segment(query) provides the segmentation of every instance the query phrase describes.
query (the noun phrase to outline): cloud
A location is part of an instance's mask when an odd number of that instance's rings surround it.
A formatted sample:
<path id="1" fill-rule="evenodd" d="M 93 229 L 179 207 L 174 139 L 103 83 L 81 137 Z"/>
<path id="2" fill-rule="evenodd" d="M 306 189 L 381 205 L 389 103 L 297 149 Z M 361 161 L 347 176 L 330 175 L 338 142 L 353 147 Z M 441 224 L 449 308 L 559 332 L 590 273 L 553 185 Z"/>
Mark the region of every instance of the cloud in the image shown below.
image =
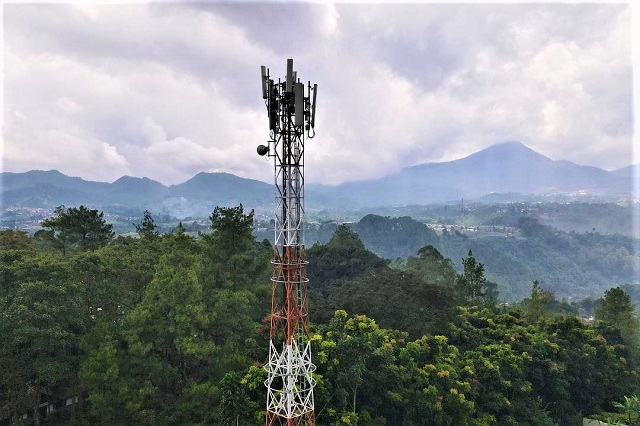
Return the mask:
<path id="1" fill-rule="evenodd" d="M 341 20 L 351 20 L 349 46 L 373 46 L 370 52 L 357 48 L 356 61 L 337 61 L 342 69 L 340 83 L 349 82 L 330 92 L 346 94 L 335 103 L 345 105 L 338 121 L 344 125 L 334 137 L 344 140 L 343 148 L 358 146 L 363 151 L 344 154 L 354 159 L 351 166 L 367 177 L 424 161 L 450 160 L 471 153 L 496 142 L 517 139 L 548 155 L 603 167 L 614 167 L 629 164 L 632 152 L 630 9 L 623 6 L 582 5 L 524 6 L 517 5 L 424 7 L 416 4 L 403 10 L 407 13 L 391 13 L 393 5 L 380 5 L 360 14 L 357 6 L 348 6 Z M 451 54 L 419 54 L 435 41 Z M 366 37 L 377 37 L 381 41 L 367 44 Z M 360 146 L 354 141 L 359 137 L 364 141 Z M 599 22 L 598 29 L 590 29 L 595 22 Z M 444 70 L 441 74 L 433 71 L 434 67 Z M 420 79 L 420 65 L 425 71 Z"/>
<path id="2" fill-rule="evenodd" d="M 91 179 L 116 179 L 119 173 L 146 176 L 167 184 L 178 183 L 202 171 L 224 171 L 269 182 L 273 167 L 255 154 L 255 146 L 268 140 L 267 116 L 260 94 L 259 65 L 267 65 L 274 77 L 284 77 L 287 58 L 292 57 L 301 78 L 319 84 L 316 137 L 307 143 L 307 181 L 333 183 L 378 177 L 421 162 L 451 160 L 505 140 L 519 140 L 548 156 L 606 168 L 619 168 L 632 162 L 631 7 L 623 4 L 408 4 L 208 3 L 166 4 L 155 3 L 122 5 L 94 4 L 89 6 L 9 4 L 5 6 L 5 115 L 3 168 L 12 171 L 53 167 Z"/>
<path id="3" fill-rule="evenodd" d="M 73 176 L 80 176 L 99 181 L 113 181 L 120 177 L 129 173 L 128 162 L 118 151 L 115 147 L 103 141 L 81 137 L 61 130 L 50 130 L 34 139 L 32 144 L 25 143 L 23 147 L 19 148 L 14 144 L 5 145 L 5 150 L 4 154 L 7 161 L 13 162 L 24 166 L 24 171 L 32 169 L 45 170 L 56 169 Z M 37 147 L 37 149 L 28 149 L 31 147 Z"/>
<path id="4" fill-rule="evenodd" d="M 82 107 L 72 100 L 66 97 L 62 97 L 55 100 L 55 105 L 60 108 L 64 112 L 70 114 L 80 111 Z"/>

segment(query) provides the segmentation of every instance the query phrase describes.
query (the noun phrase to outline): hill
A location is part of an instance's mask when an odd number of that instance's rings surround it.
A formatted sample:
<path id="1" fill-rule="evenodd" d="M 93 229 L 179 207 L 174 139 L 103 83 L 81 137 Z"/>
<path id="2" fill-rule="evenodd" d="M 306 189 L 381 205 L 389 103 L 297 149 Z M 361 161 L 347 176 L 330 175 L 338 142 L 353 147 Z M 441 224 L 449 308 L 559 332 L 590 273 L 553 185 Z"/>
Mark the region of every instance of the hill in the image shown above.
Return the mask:
<path id="1" fill-rule="evenodd" d="M 436 247 L 444 256 L 451 259 L 460 272 L 461 262 L 470 249 L 478 261 L 484 264 L 487 277 L 498 284 L 501 297 L 507 300 L 520 300 L 529 294 L 533 280 L 538 280 L 541 286 L 555 294 L 558 299 L 565 297 L 575 300 L 589 296 L 598 296 L 609 288 L 638 282 L 638 266 L 640 262 L 640 240 L 620 235 L 604 235 L 592 232 L 585 233 L 565 232 L 542 224 L 535 218 L 521 217 L 512 232 L 501 235 L 491 235 L 451 228 L 437 235 L 432 229 L 409 217 L 385 217 L 371 214 L 349 225 L 369 250 L 380 256 L 391 260 L 401 257 L 416 256 L 420 248 L 429 245 Z M 308 243 L 326 243 L 337 228 L 336 224 L 327 223 L 309 231 L 306 236 Z M 269 234 L 261 233 L 259 238 L 269 238 Z"/>

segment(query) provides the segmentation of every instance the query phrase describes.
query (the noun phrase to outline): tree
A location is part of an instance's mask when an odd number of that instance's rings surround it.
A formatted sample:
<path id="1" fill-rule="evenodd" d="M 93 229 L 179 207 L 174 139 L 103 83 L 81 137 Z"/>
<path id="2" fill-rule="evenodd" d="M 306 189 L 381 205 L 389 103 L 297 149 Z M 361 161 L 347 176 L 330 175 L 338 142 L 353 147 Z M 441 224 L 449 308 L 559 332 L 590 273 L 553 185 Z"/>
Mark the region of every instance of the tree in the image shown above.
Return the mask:
<path id="1" fill-rule="evenodd" d="M 271 270 L 269 260 L 272 253 L 271 247 L 254 241 L 253 233 L 253 211 L 246 214 L 241 204 L 235 208 L 216 207 L 210 218 L 213 232 L 202 236 L 196 248 L 202 252 L 202 261 L 199 274 L 204 294 L 203 298 L 212 322 L 210 336 L 226 355 L 218 360 L 220 366 L 224 365 L 227 370 L 238 368 L 250 359 L 247 355 L 255 350 L 255 332 L 259 322 L 268 315 L 269 307 L 267 303 L 256 305 L 257 300 L 269 300 Z"/>
<path id="2" fill-rule="evenodd" d="M 349 318 L 345 311 L 339 309 L 329 323 L 323 329 L 324 339 L 320 342 L 320 347 L 316 357 L 329 392 L 329 401 L 322 401 L 332 406 L 326 413 L 330 424 L 347 424 L 364 420 L 365 415 L 370 418 L 377 408 L 384 407 L 385 403 L 377 391 L 389 384 L 389 368 L 393 361 L 393 348 L 391 344 L 392 337 L 379 328 L 373 320 L 362 315 Z M 382 424 L 371 420 L 365 424 Z"/>
<path id="3" fill-rule="evenodd" d="M 141 300 L 148 285 L 153 279 L 156 266 L 162 258 L 171 248 L 170 242 L 173 236 L 154 240 L 127 238 L 123 237 L 117 239 L 112 243 L 93 252 L 85 254 L 84 258 L 89 259 L 94 255 L 99 258 L 100 269 L 107 273 L 98 275 L 99 279 L 105 284 L 100 290 L 107 299 L 113 301 L 111 306 L 117 308 L 118 315 L 126 313 L 133 309 Z M 108 292 L 118 293 L 109 297 Z M 83 274 L 82 269 L 73 268 Z M 92 276 L 86 276 L 87 280 Z"/>
<path id="4" fill-rule="evenodd" d="M 247 304 L 257 296 L 268 297 L 269 269 L 269 256 L 272 250 L 262 244 L 256 243 L 252 233 L 253 229 L 254 212 L 245 213 L 242 203 L 235 207 L 216 207 L 209 218 L 212 232 L 201 236 L 198 246 L 203 255 L 200 274 L 202 286 L 205 290 L 206 305 L 215 312 L 219 321 L 230 325 L 236 320 L 235 328 L 245 331 L 254 325 L 247 318 L 259 320 L 261 315 L 267 315 L 266 309 L 251 309 Z M 224 334 L 228 327 L 220 327 L 217 334 L 219 340 L 228 335 L 230 344 L 237 336 Z M 231 313 L 237 309 L 237 318 Z"/>
<path id="5" fill-rule="evenodd" d="M 548 232 L 548 228 L 541 224 L 538 219 L 533 218 L 529 217 L 522 217 L 518 219 L 517 227 L 522 231 L 524 236 L 529 237 L 542 237 Z"/>
<path id="6" fill-rule="evenodd" d="M 253 232 L 254 210 L 245 215 L 244 209 L 242 204 L 236 207 L 221 207 L 217 206 L 209 218 L 213 233 L 205 237 L 228 256 L 239 253 L 248 249 L 253 241 L 252 230 Z"/>
<path id="7" fill-rule="evenodd" d="M 136 239 L 125 247 L 142 245 L 163 247 L 166 252 L 159 257 L 152 280 L 146 287 L 141 301 L 131 310 L 123 310 L 120 304 L 112 306 L 118 309 L 117 315 L 106 315 L 101 311 L 95 328 L 84 341 L 87 355 L 80 374 L 88 392 L 90 415 L 104 423 L 151 424 L 191 424 L 195 418 L 204 424 L 222 424 L 221 419 L 238 412 L 211 408 L 219 407 L 223 397 L 229 405 L 230 382 L 220 383 L 227 373 L 243 369 L 254 359 L 263 359 L 263 355 L 257 356 L 256 330 L 259 319 L 266 315 L 268 304 L 256 305 L 256 293 L 268 300 L 268 275 L 263 273 L 269 265 L 266 247 L 252 241 L 246 251 L 233 254 L 211 252 L 218 247 L 206 245 L 219 240 L 197 241 L 182 231 L 162 238 L 162 244 L 150 244 L 142 239 Z M 82 267 L 90 272 L 95 270 L 91 256 L 77 256 L 83 259 Z M 114 243 L 98 252 L 115 250 L 120 244 Z M 97 293 L 99 297 L 113 305 L 106 295 Z M 214 253 L 217 260 L 212 260 L 208 254 Z M 103 278 L 97 273 L 98 285 Z M 119 295 L 118 299 L 131 300 Z"/>
<path id="8" fill-rule="evenodd" d="M 572 316 L 547 318 L 543 322 L 543 329 L 548 340 L 557 345 L 559 350 L 556 356 L 557 369 L 566 385 L 566 395 L 562 398 L 546 398 L 543 392 L 541 393 L 550 410 L 557 416 L 561 424 L 574 424 L 580 412 L 596 411 L 611 407 L 612 402 L 632 393 L 638 387 L 637 374 L 629 361 L 621 355 L 619 345 L 612 345 L 592 327 Z"/>
<path id="9" fill-rule="evenodd" d="M 464 304 L 465 303 L 480 303 L 487 293 L 485 288 L 486 280 L 484 273 L 484 265 L 475 259 L 471 250 L 469 250 L 467 257 L 462 260 L 463 268 L 463 273 L 458 275 L 456 281 L 458 292 Z"/>
<path id="10" fill-rule="evenodd" d="M 96 418 L 96 424 L 102 425 L 115 423 L 116 419 L 122 423 L 126 423 L 127 416 L 125 408 L 130 386 L 127 380 L 126 372 L 122 371 L 123 366 L 121 361 L 123 344 L 118 339 L 111 326 L 105 322 L 100 321 L 81 339 L 81 347 L 85 354 L 79 370 L 79 377 L 86 396 L 88 414 Z"/>
<path id="11" fill-rule="evenodd" d="M 98 212 L 98 210 L 92 210 L 82 206 L 78 208 L 65 208 L 65 206 L 60 206 L 55 209 L 56 216 L 46 219 L 41 222 L 42 227 L 53 232 L 53 235 L 64 255 L 71 249 L 78 248 L 83 251 L 88 250 L 93 250 L 108 243 L 113 238 L 114 234 L 112 230 L 113 226 L 105 221 L 103 212 Z"/>
<path id="12" fill-rule="evenodd" d="M 181 416 L 191 410 L 191 418 L 196 416 L 206 423 L 210 423 L 207 403 L 216 392 L 211 379 L 217 371 L 216 359 L 218 350 L 209 333 L 211 319 L 204 304 L 202 287 L 197 276 L 198 257 L 189 253 L 188 246 L 175 246 L 172 252 L 162 256 L 153 279 L 146 289 L 143 299 L 126 317 L 120 331 L 119 342 L 109 335 L 100 340 L 94 335 L 90 340 L 90 354 L 83 366 L 82 375 L 92 403 L 92 414 L 112 422 L 119 419 L 132 424 L 184 424 L 186 419 Z M 194 402 L 194 398 L 199 399 L 195 407 L 187 408 Z"/>
<path id="13" fill-rule="evenodd" d="M 316 244 L 308 251 L 309 265 L 309 274 L 313 284 L 310 288 L 314 291 L 318 289 L 326 290 L 331 284 L 337 281 L 356 277 L 366 272 L 383 268 L 388 263 L 367 249 L 357 234 L 346 225 L 342 224 L 337 229 L 328 243 L 324 245 Z"/>
<path id="14" fill-rule="evenodd" d="M 556 317 L 542 317 L 537 324 L 529 324 L 520 310 L 512 310 L 500 313 L 488 307 L 459 307 L 459 315 L 451 325 L 450 342 L 459 350 L 468 366 L 471 360 L 473 368 L 466 371 L 467 381 L 474 383 L 475 394 L 468 395 L 476 401 L 477 408 L 494 418 L 493 424 L 552 424 L 550 420 L 563 424 L 576 424 L 582 413 L 597 412 L 614 400 L 631 391 L 637 384 L 636 373 L 628 361 L 622 358 L 616 345 L 612 345 L 593 327 L 572 316 Z"/>
<path id="15" fill-rule="evenodd" d="M 33 250 L 35 247 L 34 242 L 30 239 L 25 231 L 17 230 L 4 230 L 0 232 L 0 249 L 5 250 Z"/>
<path id="16" fill-rule="evenodd" d="M 417 338 L 426 333 L 433 332 L 445 328 L 454 315 L 453 302 L 453 293 L 452 288 L 426 282 L 412 272 L 384 268 L 372 274 L 365 274 L 347 281 L 341 285 L 331 289 L 328 293 L 327 301 L 330 309 L 344 309 L 350 312 L 364 314 L 376 320 L 381 327 L 397 329 L 408 332 L 410 336 Z"/>
<path id="17" fill-rule="evenodd" d="M 638 319 L 635 315 L 635 308 L 630 299 L 629 295 L 620 287 L 616 287 L 606 291 L 604 296 L 601 300 L 600 306 L 596 309 L 595 314 L 596 319 L 602 321 L 619 329 L 623 340 L 629 347 L 632 351 L 637 352 L 639 348 L 640 338 L 638 334 L 640 330 Z"/>
<path id="18" fill-rule="evenodd" d="M 453 267 L 453 262 L 449 259 L 444 257 L 436 248 L 431 245 L 426 245 L 418 250 L 418 257 L 411 256 L 407 260 L 406 269 L 414 272 L 418 275 L 423 278 L 425 282 L 435 284 L 441 285 L 445 287 L 453 287 L 456 280 L 456 273 Z"/>
<path id="19" fill-rule="evenodd" d="M 145 209 L 144 213 L 144 217 L 143 221 L 139 224 L 134 224 L 136 231 L 141 238 L 152 240 L 159 236 L 158 227 L 155 222 L 149 211 Z"/>
<path id="20" fill-rule="evenodd" d="M 529 298 L 524 299 L 522 303 L 525 308 L 526 316 L 529 321 L 533 323 L 537 322 L 544 314 L 548 303 L 554 299 L 553 295 L 549 292 L 541 289 L 537 280 L 536 279 L 533 283 L 531 294 Z"/>
<path id="21" fill-rule="evenodd" d="M 629 397 L 625 395 L 623 403 L 618 402 L 614 402 L 614 406 L 618 409 L 623 411 L 626 416 L 626 424 L 629 426 L 636 426 L 640 425 L 640 398 L 636 395 Z M 608 423 L 612 424 L 612 421 L 608 421 Z"/>
<path id="22" fill-rule="evenodd" d="M 220 383 L 220 404 L 218 408 L 221 419 L 221 424 L 227 425 L 252 424 L 252 411 L 257 410 L 263 411 L 266 403 L 263 390 L 265 378 L 261 377 L 262 380 L 259 380 L 257 388 L 261 391 L 259 396 L 250 395 L 250 390 L 242 383 L 243 379 L 242 375 L 236 371 L 231 371 L 224 376 Z M 264 374 L 265 370 L 261 369 L 260 373 Z M 263 424 L 264 420 L 259 423 Z"/>
<path id="23" fill-rule="evenodd" d="M 50 253 L 14 265 L 19 285 L 8 301 L 6 309 L 0 310 L 0 334 L 4 343 L 0 346 L 0 389 L 5 388 L 7 397 L 0 397 L 0 411 L 6 411 L 16 420 L 20 418 L 29 406 L 33 414 L 34 424 L 39 425 L 41 395 L 59 393 L 61 388 L 67 391 L 76 387 L 76 376 L 79 360 L 78 342 L 86 327 L 87 317 L 81 306 L 82 288 L 64 278 L 68 275 L 68 264 Z"/>
<path id="24" fill-rule="evenodd" d="M 118 240 L 112 244 L 98 249 L 94 251 L 79 253 L 69 258 L 69 272 L 68 278 L 83 288 L 83 305 L 93 320 L 104 318 L 108 322 L 119 324 L 124 316 L 129 312 L 140 302 L 147 286 L 153 278 L 155 268 L 164 253 L 158 249 L 158 245 L 148 240 L 129 238 L 125 240 Z"/>
<path id="25" fill-rule="evenodd" d="M 308 273 L 310 281 L 309 290 L 310 308 L 313 312 L 314 321 L 328 321 L 333 315 L 334 310 L 338 308 L 342 309 L 345 306 L 338 306 L 330 307 L 328 299 L 331 292 L 345 283 L 360 276 L 367 276 L 375 274 L 386 267 L 387 261 L 366 249 L 363 243 L 356 233 L 343 224 L 338 227 L 330 241 L 324 245 L 316 244 L 308 250 L 307 257 L 309 262 Z"/>
<path id="26" fill-rule="evenodd" d="M 23 231 L 6 230 L 0 232 L 0 313 L 4 305 L 4 297 L 14 292 L 18 284 L 15 278 L 15 270 L 11 267 L 24 259 L 32 257 L 35 251 L 35 245 L 33 240 Z"/>

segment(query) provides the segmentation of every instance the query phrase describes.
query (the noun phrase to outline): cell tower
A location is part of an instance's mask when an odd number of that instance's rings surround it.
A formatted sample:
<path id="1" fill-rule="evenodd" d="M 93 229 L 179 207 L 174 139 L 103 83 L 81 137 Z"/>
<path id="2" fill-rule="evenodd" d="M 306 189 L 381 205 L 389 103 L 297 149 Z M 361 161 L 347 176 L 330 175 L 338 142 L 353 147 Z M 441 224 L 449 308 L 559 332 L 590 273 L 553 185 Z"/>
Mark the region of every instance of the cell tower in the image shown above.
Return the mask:
<path id="1" fill-rule="evenodd" d="M 287 75 L 284 81 L 271 79 L 267 68 L 261 66 L 262 94 L 268 111 L 270 139 L 266 144 L 257 147 L 258 155 L 274 157 L 274 165 L 276 209 L 275 216 L 275 237 L 272 261 L 273 267 L 269 354 L 265 368 L 268 374 L 265 384 L 267 390 L 266 425 L 315 425 L 313 388 L 315 384 L 312 374 L 316 367 L 312 362 L 308 316 L 308 280 L 306 270 L 307 265 L 303 231 L 304 215 L 304 147 L 305 131 L 308 138 L 314 138 L 315 108 L 317 84 L 308 83 L 305 92 L 305 84 L 300 82 L 293 68 L 293 59 L 287 59 Z"/>

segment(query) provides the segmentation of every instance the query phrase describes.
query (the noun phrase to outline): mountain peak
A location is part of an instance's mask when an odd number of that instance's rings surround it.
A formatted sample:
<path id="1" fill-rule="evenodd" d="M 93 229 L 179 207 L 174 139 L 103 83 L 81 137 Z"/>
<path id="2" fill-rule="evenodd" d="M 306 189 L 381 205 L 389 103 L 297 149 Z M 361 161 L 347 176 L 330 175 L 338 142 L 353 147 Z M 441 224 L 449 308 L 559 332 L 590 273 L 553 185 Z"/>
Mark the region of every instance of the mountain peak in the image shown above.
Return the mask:
<path id="1" fill-rule="evenodd" d="M 126 182 L 137 181 L 141 179 L 132 176 L 124 175 L 113 182 L 113 184 L 128 183 Z"/>
<path id="2" fill-rule="evenodd" d="M 221 177 L 234 176 L 236 176 L 226 172 L 199 172 L 190 179 L 187 181 L 197 179 L 212 179 Z"/>
<path id="3" fill-rule="evenodd" d="M 56 169 L 53 169 L 49 170 L 32 170 L 25 172 L 25 174 L 33 176 L 58 176 L 71 177 L 66 175 L 65 175 Z"/>
<path id="4" fill-rule="evenodd" d="M 520 152 L 527 152 L 542 155 L 531 148 L 519 141 L 506 141 L 508 142 L 497 143 L 490 146 L 477 152 L 478 153 L 489 151 L 497 151 Z"/>
<path id="5" fill-rule="evenodd" d="M 509 141 L 492 145 L 467 157 L 454 161 L 462 161 L 477 160 L 484 161 L 488 160 L 493 161 L 520 161 L 524 160 L 541 161 L 554 161 L 530 148 L 519 141 Z"/>
<path id="6" fill-rule="evenodd" d="M 157 187 L 165 187 L 162 184 L 154 180 L 150 179 L 146 177 L 135 177 L 126 175 L 121 177 L 111 184 L 117 186 L 115 187 L 134 185 L 145 185 L 150 187 L 154 186 Z"/>
<path id="7" fill-rule="evenodd" d="M 514 140 L 512 141 L 507 141 L 491 145 L 489 148 L 494 147 L 507 147 L 518 148 L 522 148 L 531 149 L 521 142 L 521 141 Z"/>

